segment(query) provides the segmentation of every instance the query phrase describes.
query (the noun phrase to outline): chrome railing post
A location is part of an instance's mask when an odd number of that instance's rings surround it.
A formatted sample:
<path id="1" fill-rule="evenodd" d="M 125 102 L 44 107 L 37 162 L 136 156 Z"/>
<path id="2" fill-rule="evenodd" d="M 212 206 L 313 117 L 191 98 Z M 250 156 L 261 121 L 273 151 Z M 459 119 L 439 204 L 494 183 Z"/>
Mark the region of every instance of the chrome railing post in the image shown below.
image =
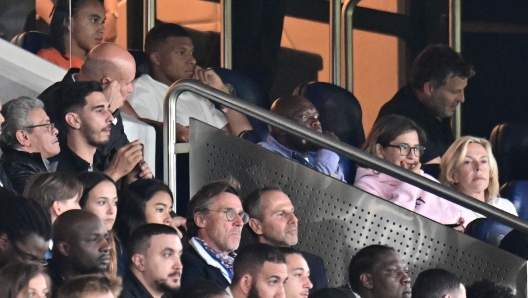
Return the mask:
<path id="1" fill-rule="evenodd" d="M 330 82 L 335 85 L 342 86 L 341 77 L 341 0 L 330 0 L 330 55 Z"/>
<path id="2" fill-rule="evenodd" d="M 222 10 L 221 16 L 221 67 L 229 69 L 232 69 L 232 0 L 221 0 L 221 4 L 220 6 Z M 243 0 L 246 1 L 252 1 L 250 0 Z"/>
<path id="3" fill-rule="evenodd" d="M 352 93 L 354 89 L 354 74 L 353 47 L 353 15 L 354 9 L 357 5 L 360 0 L 347 0 L 343 8 L 342 14 L 342 18 L 344 23 L 343 38 L 343 43 L 345 66 L 345 88 Z"/>
<path id="4" fill-rule="evenodd" d="M 449 41 L 450 45 L 453 49 L 455 51 L 459 53 L 461 52 L 461 0 L 450 0 L 449 15 L 450 28 Z M 458 105 L 455 112 L 453 121 L 454 125 L 453 130 L 455 137 L 458 138 L 461 136 L 461 105 Z"/>

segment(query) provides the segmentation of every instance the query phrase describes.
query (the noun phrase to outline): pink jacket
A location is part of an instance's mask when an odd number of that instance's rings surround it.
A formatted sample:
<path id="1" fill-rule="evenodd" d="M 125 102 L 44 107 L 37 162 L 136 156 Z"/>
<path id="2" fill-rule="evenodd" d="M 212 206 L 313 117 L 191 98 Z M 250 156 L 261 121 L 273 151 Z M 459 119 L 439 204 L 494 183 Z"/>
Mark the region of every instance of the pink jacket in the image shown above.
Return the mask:
<path id="1" fill-rule="evenodd" d="M 469 210 L 451 202 L 404 182 L 385 174 L 376 172 L 370 169 L 358 167 L 356 174 L 354 185 L 356 187 L 407 209 L 411 210 L 428 218 L 443 224 L 452 224 L 456 223 L 459 217 L 474 219 Z M 421 171 L 421 175 L 436 182 L 438 182 L 435 178 Z M 464 227 L 470 222 L 465 219 Z"/>

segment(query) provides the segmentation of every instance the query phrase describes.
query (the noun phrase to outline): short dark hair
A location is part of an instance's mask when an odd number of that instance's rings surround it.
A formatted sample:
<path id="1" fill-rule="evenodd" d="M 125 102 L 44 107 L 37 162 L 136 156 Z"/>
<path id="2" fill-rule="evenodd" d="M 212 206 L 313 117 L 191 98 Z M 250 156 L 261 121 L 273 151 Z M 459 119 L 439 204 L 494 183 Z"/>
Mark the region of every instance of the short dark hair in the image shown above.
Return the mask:
<path id="1" fill-rule="evenodd" d="M 45 207 L 49 209 L 55 201 L 59 201 L 63 202 L 73 198 L 77 195 L 80 199 L 83 193 L 83 185 L 73 176 L 64 172 L 44 172 L 35 174 L 29 181 L 26 186 L 23 193 L 24 197 L 35 199 Z"/>
<path id="2" fill-rule="evenodd" d="M 240 281 L 243 276 L 248 273 L 253 277 L 256 277 L 261 269 L 265 262 L 270 262 L 280 264 L 286 264 L 286 260 L 284 254 L 279 249 L 263 243 L 254 243 L 246 246 L 240 250 L 234 262 L 233 269 L 234 275 L 232 283 L 233 285 Z"/>
<path id="3" fill-rule="evenodd" d="M 427 46 L 417 57 L 413 63 L 411 73 L 411 85 L 414 90 L 423 90 L 423 85 L 427 82 L 431 82 L 434 87 L 439 87 L 445 84 L 448 76 L 452 75 L 464 78 L 471 78 L 474 74 L 473 66 L 465 61 L 462 56 L 447 45 L 439 44 Z"/>
<path id="4" fill-rule="evenodd" d="M 62 83 L 54 93 L 54 96 L 50 97 L 50 100 L 45 101 L 45 109 L 51 121 L 55 124 L 59 131 L 64 132 L 58 135 L 64 137 L 69 130 L 65 118 L 66 114 L 72 112 L 82 110 L 87 104 L 86 98 L 93 92 L 102 92 L 103 90 L 100 83 L 93 81 L 81 81 L 83 82 Z"/>
<path id="5" fill-rule="evenodd" d="M 193 282 L 178 294 L 180 298 L 212 298 L 218 295 L 227 295 L 225 288 L 220 286 L 218 283 L 208 280 L 198 280 Z"/>
<path id="6" fill-rule="evenodd" d="M 106 293 L 110 292 L 117 298 L 121 292 L 122 288 L 122 282 L 121 278 L 103 274 L 92 274 L 88 275 L 83 275 L 75 277 L 69 280 L 63 285 L 60 287 L 57 298 L 72 298 L 83 297 L 82 294 L 99 293 Z"/>
<path id="7" fill-rule="evenodd" d="M 80 207 L 83 208 L 86 206 L 87 200 L 91 191 L 98 185 L 103 182 L 109 182 L 116 186 L 114 180 L 107 175 L 101 172 L 84 172 L 77 175 L 77 179 L 82 183 L 84 190 L 83 194 L 80 199 L 79 202 Z"/>
<path id="8" fill-rule="evenodd" d="M 49 36 L 51 45 L 56 49 L 64 56 L 66 55 L 66 52 L 64 36 L 68 31 L 67 26 L 66 26 L 69 22 L 69 17 L 70 1 L 71 3 L 71 9 L 72 17 L 76 16 L 80 9 L 82 9 L 89 0 L 58 0 L 55 5 L 52 11 L 52 18 L 50 24 Z M 97 0 L 102 4 L 105 2 L 102 0 Z"/>
<path id="9" fill-rule="evenodd" d="M 372 245 L 365 247 L 356 253 L 356 254 L 352 259 L 349 265 L 349 284 L 353 291 L 357 293 L 359 292 L 361 282 L 360 279 L 361 274 L 366 273 L 371 273 L 373 268 L 380 262 L 380 256 L 388 252 L 392 252 L 395 251 L 394 248 L 388 246 L 382 245 Z"/>
<path id="10" fill-rule="evenodd" d="M 231 177 L 227 179 L 215 181 L 205 185 L 201 188 L 198 191 L 191 199 L 188 205 L 186 218 L 187 229 L 189 236 L 197 236 L 198 228 L 194 220 L 194 215 L 197 213 L 208 214 L 209 207 L 218 195 L 224 192 L 230 193 L 239 196 L 240 190 L 240 184 L 233 178 Z"/>
<path id="11" fill-rule="evenodd" d="M 145 40 L 145 52 L 148 57 L 152 52 L 156 52 L 169 37 L 190 37 L 189 32 L 181 26 L 173 23 L 164 23 L 154 26 L 147 34 Z"/>
<path id="12" fill-rule="evenodd" d="M 298 250 L 292 247 L 278 247 L 278 248 L 284 255 L 286 258 L 289 255 L 296 254 L 302 256 L 302 253 Z"/>
<path id="13" fill-rule="evenodd" d="M 507 287 L 499 284 L 486 279 L 484 279 L 474 283 L 466 288 L 466 294 L 467 298 L 514 298 L 517 296 L 513 294 L 512 288 Z"/>
<path id="14" fill-rule="evenodd" d="M 14 243 L 25 240 L 29 235 L 37 235 L 47 241 L 51 239 L 52 230 L 51 223 L 51 218 L 48 210 L 36 201 L 32 199 L 28 199 L 21 196 L 11 196 L 2 194 L 0 198 L 0 234 L 6 234 L 10 242 Z"/>
<path id="15" fill-rule="evenodd" d="M 277 191 L 282 192 L 282 189 L 278 186 L 264 186 L 266 187 L 259 188 L 252 191 L 243 201 L 243 207 L 244 211 L 248 214 L 250 218 L 255 218 L 261 221 L 262 217 L 262 212 L 261 208 L 262 204 L 262 197 L 266 192 L 271 191 Z"/>
<path id="16" fill-rule="evenodd" d="M 146 254 L 147 251 L 151 244 L 150 240 L 152 236 L 161 235 L 174 235 L 178 236 L 177 231 L 173 228 L 169 226 L 160 224 L 145 224 L 145 225 L 138 227 L 130 236 L 128 243 L 128 254 L 130 258 L 135 254 Z"/>
<path id="17" fill-rule="evenodd" d="M 421 272 L 416 279 L 412 288 L 412 297 L 417 298 L 441 298 L 448 293 L 452 296 L 460 290 L 461 280 L 454 274 L 446 270 L 438 268 L 433 269 L 429 269 Z"/>
<path id="18" fill-rule="evenodd" d="M 170 189 L 163 181 L 155 179 L 139 179 L 127 186 L 124 190 L 119 193 L 120 200 L 118 202 L 118 212 L 114 228 L 121 240 L 126 243 L 130 234 L 139 226 L 146 224 L 145 213 L 146 204 L 157 192 L 167 192 L 173 200 L 173 195 Z"/>

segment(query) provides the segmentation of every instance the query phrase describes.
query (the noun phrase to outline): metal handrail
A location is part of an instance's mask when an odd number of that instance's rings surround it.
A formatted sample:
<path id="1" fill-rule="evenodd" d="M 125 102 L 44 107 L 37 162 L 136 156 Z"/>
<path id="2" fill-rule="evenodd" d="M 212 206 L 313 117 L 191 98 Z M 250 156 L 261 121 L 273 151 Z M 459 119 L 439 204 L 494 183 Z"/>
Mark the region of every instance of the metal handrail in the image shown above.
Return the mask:
<path id="1" fill-rule="evenodd" d="M 331 65 L 330 73 L 330 82 L 335 85 L 342 86 L 341 77 L 341 0 L 330 0 L 330 67 Z"/>
<path id="2" fill-rule="evenodd" d="M 189 91 L 256 119 L 278 128 L 342 155 L 376 171 L 382 172 L 467 208 L 475 211 L 528 234 L 528 222 L 501 210 L 424 177 L 375 157 L 345 143 L 333 139 L 320 133 L 313 131 L 294 122 L 249 103 L 236 98 L 192 79 L 185 79 L 174 83 L 169 89 L 165 97 L 164 140 L 164 154 L 167 162 L 164 163 L 164 173 L 165 181 L 174 193 L 176 193 L 176 106 L 177 99 L 182 92 Z"/>
<path id="3" fill-rule="evenodd" d="M 345 66 L 345 88 L 352 93 L 354 89 L 354 71 L 353 67 L 354 63 L 353 58 L 353 17 L 354 9 L 357 5 L 360 0 L 347 0 L 343 8 L 342 17 L 344 23 L 343 38 L 343 42 Z"/>
<path id="4" fill-rule="evenodd" d="M 221 67 L 223 68 L 232 69 L 232 0 L 221 0 L 221 5 L 222 11 L 220 36 L 221 40 Z"/>
<path id="5" fill-rule="evenodd" d="M 145 38 L 148 32 L 155 26 L 156 12 L 156 0 L 144 0 L 143 3 L 143 11 L 144 15 L 143 24 L 143 38 Z"/>
<path id="6" fill-rule="evenodd" d="M 450 0 L 449 13 L 450 32 L 449 37 L 449 43 L 453 50 L 459 53 L 461 52 L 461 0 Z M 456 108 L 453 121 L 454 123 L 453 132 L 456 138 L 461 137 L 461 105 L 458 105 Z"/>

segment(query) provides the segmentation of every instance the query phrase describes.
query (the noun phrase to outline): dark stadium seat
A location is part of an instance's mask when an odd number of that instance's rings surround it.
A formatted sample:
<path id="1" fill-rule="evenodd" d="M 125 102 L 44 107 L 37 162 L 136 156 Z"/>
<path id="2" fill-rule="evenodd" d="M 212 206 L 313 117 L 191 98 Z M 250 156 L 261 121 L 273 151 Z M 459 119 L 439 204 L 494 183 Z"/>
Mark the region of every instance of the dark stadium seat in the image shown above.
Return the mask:
<path id="1" fill-rule="evenodd" d="M 469 223 L 465 230 L 465 234 L 469 235 L 480 240 L 492 245 L 498 247 L 501 241 L 504 237 L 507 234 L 513 229 L 492 219 L 486 218 L 479 218 Z"/>
<path id="2" fill-rule="evenodd" d="M 35 31 L 27 31 L 29 32 L 24 32 L 17 35 L 11 40 L 11 44 L 12 43 L 34 54 L 36 54 L 40 50 L 51 46 L 49 39 L 47 35 L 41 32 Z"/>
<path id="3" fill-rule="evenodd" d="M 528 167 L 528 124 L 512 123 L 504 123 L 496 126 L 491 133 L 490 140 L 493 149 L 493 153 L 498 163 L 499 175 L 499 182 L 502 186 L 504 183 L 516 180 L 528 180 L 528 171 L 526 170 Z"/>
<path id="4" fill-rule="evenodd" d="M 501 186 L 500 196 L 509 200 L 513 203 L 518 214 L 522 219 L 528 220 L 528 180 L 518 180 L 514 181 L 511 181 Z"/>

